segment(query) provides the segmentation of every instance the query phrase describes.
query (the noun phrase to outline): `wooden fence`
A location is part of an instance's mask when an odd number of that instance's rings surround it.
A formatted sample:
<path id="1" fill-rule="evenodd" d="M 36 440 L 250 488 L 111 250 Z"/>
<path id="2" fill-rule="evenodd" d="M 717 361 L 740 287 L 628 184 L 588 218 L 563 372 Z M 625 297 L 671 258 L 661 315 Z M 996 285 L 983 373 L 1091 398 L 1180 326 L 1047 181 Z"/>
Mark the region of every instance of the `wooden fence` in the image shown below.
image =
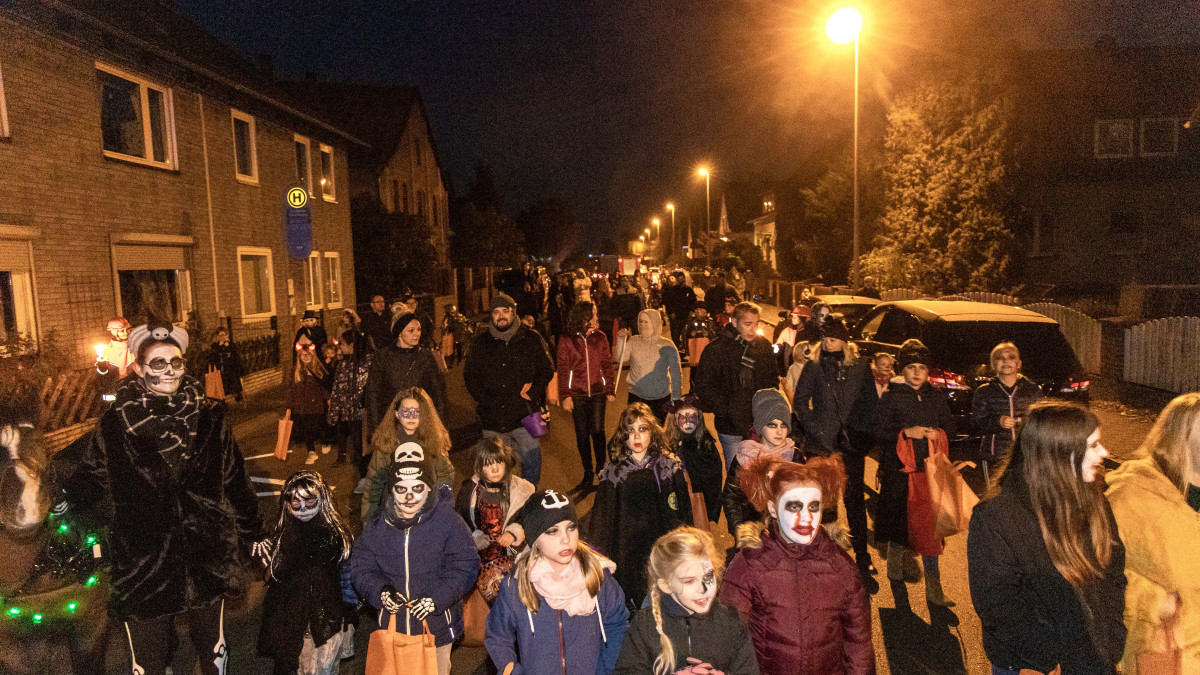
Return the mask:
<path id="1" fill-rule="evenodd" d="M 914 289 L 889 289 L 881 293 L 881 301 L 896 301 L 921 299 L 928 296 Z"/>
<path id="2" fill-rule="evenodd" d="M 958 294 L 970 301 L 998 304 L 1013 306 L 1018 306 L 1021 304 L 1018 298 L 1006 294 L 986 292 L 965 292 Z"/>
<path id="3" fill-rule="evenodd" d="M 1101 356 L 1101 325 L 1099 321 L 1080 312 L 1055 303 L 1044 302 L 1024 305 L 1024 309 L 1040 313 L 1058 322 L 1060 330 L 1066 338 L 1087 373 L 1100 374 Z"/>
<path id="4" fill-rule="evenodd" d="M 1150 321 L 1127 328 L 1124 337 L 1125 345 L 1124 380 L 1130 382 L 1178 393 L 1200 390 L 1200 317 L 1171 317 Z"/>
<path id="5" fill-rule="evenodd" d="M 40 391 L 42 410 L 42 427 L 45 432 L 50 432 L 82 422 L 96 416 L 101 402 L 96 384 L 97 374 L 94 367 L 90 366 L 85 369 L 60 373 L 46 379 Z"/>

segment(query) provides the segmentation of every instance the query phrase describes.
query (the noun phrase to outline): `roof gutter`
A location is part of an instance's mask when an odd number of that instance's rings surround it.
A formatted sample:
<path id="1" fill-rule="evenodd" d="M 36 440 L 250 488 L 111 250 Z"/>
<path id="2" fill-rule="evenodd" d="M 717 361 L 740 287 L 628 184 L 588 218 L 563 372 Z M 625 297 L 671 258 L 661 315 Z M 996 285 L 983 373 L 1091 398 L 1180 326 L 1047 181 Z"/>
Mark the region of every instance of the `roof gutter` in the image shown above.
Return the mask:
<path id="1" fill-rule="evenodd" d="M 94 17 L 56 0 L 38 0 L 42 3 L 123 40 L 130 42 L 166 60 L 194 71 L 221 84 L 317 126 L 365 148 L 372 148 L 370 144 L 348 133 L 312 116 L 208 69 L 160 48 Z"/>

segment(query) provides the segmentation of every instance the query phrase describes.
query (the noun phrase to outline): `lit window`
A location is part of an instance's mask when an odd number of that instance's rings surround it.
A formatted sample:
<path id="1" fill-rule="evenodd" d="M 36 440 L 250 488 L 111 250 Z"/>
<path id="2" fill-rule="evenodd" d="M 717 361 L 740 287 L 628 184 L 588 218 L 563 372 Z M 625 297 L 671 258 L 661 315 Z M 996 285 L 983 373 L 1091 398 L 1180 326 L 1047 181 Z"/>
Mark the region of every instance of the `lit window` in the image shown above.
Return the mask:
<path id="1" fill-rule="evenodd" d="M 342 286 L 340 264 L 340 254 L 337 252 L 325 252 L 324 255 L 326 263 L 326 278 L 328 289 L 329 297 L 328 308 L 333 309 L 342 307 Z"/>
<path id="2" fill-rule="evenodd" d="M 306 187 L 310 195 L 313 196 L 313 189 L 311 183 L 311 171 L 310 142 L 308 138 L 296 134 L 294 137 L 296 168 L 296 178 L 298 182 Z"/>
<path id="3" fill-rule="evenodd" d="M 321 260 L 320 253 L 314 251 L 309 256 L 306 271 L 306 308 L 319 308 L 322 303 L 321 278 Z"/>
<path id="4" fill-rule="evenodd" d="M 333 157 L 333 148 L 324 144 L 319 145 L 320 153 L 320 165 L 321 175 L 320 182 L 322 194 L 325 201 L 336 201 L 335 188 L 335 177 Z"/>
<path id="5" fill-rule="evenodd" d="M 1129 157 L 1133 156 L 1134 126 L 1134 121 L 1130 119 L 1119 119 L 1115 120 L 1097 120 L 1094 129 L 1094 154 L 1096 158 L 1116 158 Z"/>
<path id="6" fill-rule="evenodd" d="M 28 270 L 8 270 L 0 269 L 0 341 L 7 343 L 19 338 L 36 339 L 33 305 L 31 275 Z"/>
<path id="7" fill-rule="evenodd" d="M 165 168 L 176 168 L 171 90 L 111 68 L 97 64 L 101 95 L 101 126 L 104 154 L 108 156 Z"/>
<path id="8" fill-rule="evenodd" d="M 239 267 L 239 281 L 241 293 L 242 315 L 243 319 L 264 318 L 275 315 L 275 297 L 273 284 L 272 253 L 269 248 L 247 247 L 238 247 Z"/>
<path id="9" fill-rule="evenodd" d="M 237 179 L 242 182 L 257 184 L 258 180 L 256 152 L 256 132 L 255 119 L 251 116 L 236 110 L 231 110 L 235 158 L 235 171 Z"/>
<path id="10" fill-rule="evenodd" d="M 1177 154 L 1178 138 L 1178 124 L 1176 118 L 1143 118 L 1140 122 L 1140 143 L 1142 156 L 1173 156 Z"/>
<path id="11" fill-rule="evenodd" d="M 4 88 L 2 71 L 0 71 L 0 137 L 6 138 L 10 136 L 10 131 L 8 122 Z"/>

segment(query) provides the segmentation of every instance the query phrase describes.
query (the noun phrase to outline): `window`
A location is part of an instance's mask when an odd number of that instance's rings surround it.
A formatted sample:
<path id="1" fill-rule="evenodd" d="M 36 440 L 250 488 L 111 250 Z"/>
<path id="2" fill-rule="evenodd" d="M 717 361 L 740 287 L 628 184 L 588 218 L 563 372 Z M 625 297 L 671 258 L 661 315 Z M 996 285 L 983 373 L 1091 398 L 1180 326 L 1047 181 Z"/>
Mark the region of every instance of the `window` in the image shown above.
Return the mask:
<path id="1" fill-rule="evenodd" d="M 320 253 L 314 251 L 309 256 L 306 271 L 306 309 L 318 308 L 322 305 L 321 276 L 321 258 Z"/>
<path id="2" fill-rule="evenodd" d="M 20 338 L 37 339 L 37 335 L 32 280 L 32 250 L 30 241 L 22 238 L 0 237 L 0 342 L 10 342 Z M 1 229 L 9 226 L 0 225 Z"/>
<path id="3" fill-rule="evenodd" d="M 1094 134 L 1094 153 L 1096 158 L 1110 158 L 1131 157 L 1133 153 L 1133 133 L 1134 121 L 1130 119 L 1119 119 L 1115 120 L 1099 120 L 1095 123 Z"/>
<path id="4" fill-rule="evenodd" d="M 1173 156 L 1177 154 L 1178 138 L 1178 126 L 1176 118 L 1142 118 L 1140 125 L 1140 143 L 1142 156 Z"/>
<path id="5" fill-rule="evenodd" d="M 118 271 L 118 281 L 122 314 L 134 324 L 143 323 L 153 317 L 161 317 L 165 314 L 174 322 L 185 322 L 191 310 L 190 272 L 185 269 L 147 269 L 141 270 L 125 269 Z"/>
<path id="6" fill-rule="evenodd" d="M 112 68 L 97 64 L 97 69 L 101 92 L 101 126 L 104 154 L 108 156 L 164 168 L 175 168 L 176 162 L 174 141 L 172 99 L 170 90 Z"/>
<path id="7" fill-rule="evenodd" d="M 336 201 L 335 190 L 335 181 L 333 157 L 333 147 L 321 143 L 319 147 L 320 153 L 320 165 L 321 175 L 320 182 L 323 199 L 331 202 Z"/>
<path id="8" fill-rule="evenodd" d="M 0 72 L 0 138 L 6 138 L 10 136 L 10 132 L 9 128 L 4 91 L 2 70 Z"/>
<path id="9" fill-rule="evenodd" d="M 246 183 L 257 184 L 258 180 L 256 152 L 256 132 L 255 119 L 250 115 L 231 109 L 235 158 L 235 173 L 238 180 Z"/>
<path id="10" fill-rule="evenodd" d="M 888 344 L 901 345 L 907 338 L 921 338 L 920 322 L 917 318 L 906 311 L 898 308 L 889 308 L 874 337 L 874 341 Z"/>
<path id="11" fill-rule="evenodd" d="M 333 309 L 342 307 L 342 294 L 340 264 L 340 254 L 337 252 L 325 252 L 324 255 L 326 263 L 326 279 L 328 287 L 328 308 Z"/>
<path id="12" fill-rule="evenodd" d="M 273 283 L 272 254 L 269 248 L 247 247 L 238 247 L 239 267 L 239 283 L 241 291 L 242 319 L 265 318 L 276 315 L 275 298 Z"/>
<path id="13" fill-rule="evenodd" d="M 298 182 L 305 186 L 311 197 L 313 193 L 311 179 L 310 141 L 305 137 L 298 135 L 294 136 L 296 167 L 296 177 Z"/>

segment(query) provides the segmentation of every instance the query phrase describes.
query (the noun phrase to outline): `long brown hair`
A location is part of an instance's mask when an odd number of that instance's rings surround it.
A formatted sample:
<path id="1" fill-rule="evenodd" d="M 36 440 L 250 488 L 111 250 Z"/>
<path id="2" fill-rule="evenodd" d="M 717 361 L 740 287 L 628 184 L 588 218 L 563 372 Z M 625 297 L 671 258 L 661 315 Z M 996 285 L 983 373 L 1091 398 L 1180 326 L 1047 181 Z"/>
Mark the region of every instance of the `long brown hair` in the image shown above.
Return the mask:
<path id="1" fill-rule="evenodd" d="M 671 454 L 668 449 L 663 428 L 659 424 L 648 406 L 644 403 L 637 402 L 629 405 L 621 414 L 616 430 L 608 442 L 607 449 L 610 461 L 618 463 L 628 458 L 631 454 L 626 445 L 629 435 L 629 428 L 639 420 L 646 421 L 650 429 L 651 439 L 647 449 L 647 456 L 653 456 L 666 453 Z"/>
<path id="2" fill-rule="evenodd" d="M 659 636 L 661 650 L 653 665 L 655 675 L 665 675 L 676 671 L 676 656 L 673 644 L 663 630 L 661 606 L 662 591 L 658 584 L 658 580 L 669 582 L 678 567 L 690 558 L 711 561 L 718 585 L 724 572 L 724 556 L 718 553 L 711 536 L 707 531 L 688 526 L 680 526 L 657 539 L 652 547 L 647 564 L 647 575 L 652 613 Z"/>
<path id="3" fill-rule="evenodd" d="M 1100 477 L 1088 484 L 1080 477 L 1080 466 L 1087 448 L 1087 438 L 1100 427 L 1097 417 L 1083 406 L 1064 402 L 1040 402 L 1032 407 L 1022 423 L 1008 460 L 998 472 L 995 484 L 1002 489 L 1011 483 L 1010 471 L 1024 481 L 1028 488 L 1032 508 L 1037 517 L 1047 551 L 1058 572 L 1074 587 L 1081 588 L 1101 578 L 1112 557 L 1112 533 L 1103 492 L 1104 482 Z"/>
<path id="4" fill-rule="evenodd" d="M 588 327 L 591 321 L 594 312 L 595 306 L 592 302 L 586 301 L 576 302 L 569 312 L 566 330 L 566 335 L 573 336 L 577 334 L 586 335 Z"/>
<path id="5" fill-rule="evenodd" d="M 420 414 L 420 421 L 414 433 L 417 442 L 422 448 L 426 457 L 448 456 L 451 446 L 451 439 L 429 395 L 421 387 L 409 387 L 398 392 L 385 412 L 372 437 L 372 450 L 391 454 L 397 445 L 399 421 L 396 413 L 404 399 L 411 398 L 417 401 Z"/>
<path id="6" fill-rule="evenodd" d="M 474 489 L 480 491 L 486 490 L 483 470 L 485 466 L 495 463 L 499 463 L 505 465 L 505 475 L 501 482 L 500 493 L 500 503 L 502 511 L 507 514 L 509 509 L 510 501 L 510 491 L 512 479 L 518 465 L 518 459 L 515 452 L 509 444 L 498 437 L 483 437 L 473 447 L 473 474 L 479 479 Z"/>
<path id="7" fill-rule="evenodd" d="M 1200 393 L 1193 392 L 1181 395 L 1172 400 L 1160 414 L 1139 448 L 1138 453 L 1153 460 L 1159 469 L 1182 493 L 1186 495 L 1189 473 L 1199 468 L 1192 466 L 1192 443 L 1193 429 L 1200 412 Z"/>

